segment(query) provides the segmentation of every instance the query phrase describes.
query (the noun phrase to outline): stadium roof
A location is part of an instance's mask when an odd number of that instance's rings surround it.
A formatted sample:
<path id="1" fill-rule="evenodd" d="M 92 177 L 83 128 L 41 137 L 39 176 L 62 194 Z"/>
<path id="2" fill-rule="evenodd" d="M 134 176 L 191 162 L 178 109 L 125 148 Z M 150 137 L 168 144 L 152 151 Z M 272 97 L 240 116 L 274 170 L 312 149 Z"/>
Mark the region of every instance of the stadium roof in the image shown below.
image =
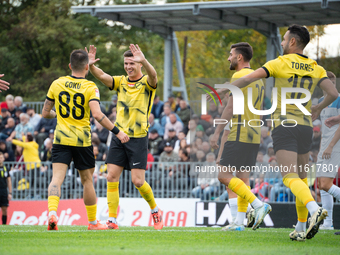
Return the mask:
<path id="1" fill-rule="evenodd" d="M 249 0 L 247 1 L 225 1 L 203 2 L 179 3 L 157 5 L 125 5 L 103 6 L 80 6 L 72 7 L 72 10 L 78 13 L 90 13 L 95 16 L 115 21 L 119 21 L 129 25 L 147 29 L 159 34 L 165 36 L 173 31 L 218 30 L 252 28 L 268 36 L 271 32 L 271 24 L 276 24 L 277 27 L 287 26 L 293 23 L 304 25 L 318 25 L 340 23 L 340 0 Z"/>

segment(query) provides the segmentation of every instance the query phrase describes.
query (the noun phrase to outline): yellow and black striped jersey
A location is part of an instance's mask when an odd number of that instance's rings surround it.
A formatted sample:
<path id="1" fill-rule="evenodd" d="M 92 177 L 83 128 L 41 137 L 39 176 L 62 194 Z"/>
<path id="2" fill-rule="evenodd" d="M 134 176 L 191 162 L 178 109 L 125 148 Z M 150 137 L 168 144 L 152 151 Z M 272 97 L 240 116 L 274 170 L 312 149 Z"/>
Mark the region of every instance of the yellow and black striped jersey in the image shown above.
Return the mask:
<path id="1" fill-rule="evenodd" d="M 54 139 L 54 144 L 82 147 L 87 147 L 92 145 L 91 139 L 90 116 L 90 111 L 89 102 L 92 100 L 100 100 L 99 90 L 94 82 L 89 81 L 84 78 L 79 78 L 72 76 L 64 76 L 54 81 L 51 85 L 47 94 L 47 99 L 55 102 L 55 107 L 57 115 L 57 124 Z"/>
<path id="2" fill-rule="evenodd" d="M 323 79 L 327 79 L 327 75 L 325 69 L 317 64 L 315 61 L 301 54 L 286 54 L 266 63 L 263 67 L 266 72 L 268 77 L 275 77 L 275 82 L 274 87 L 278 88 L 277 95 L 277 107 L 271 118 L 274 119 L 273 124 L 273 128 L 279 126 L 283 120 L 287 120 L 283 123 L 285 124 L 289 123 L 310 126 L 312 127 L 312 120 L 310 115 L 305 115 L 295 104 L 290 104 L 286 106 L 286 115 L 281 115 L 281 89 L 285 87 L 298 88 L 303 88 L 309 90 L 312 95 L 316 86 L 320 84 Z M 287 93 L 285 98 L 297 99 L 306 97 L 301 93 Z M 310 99 L 307 104 L 303 105 L 310 113 L 312 103 Z M 295 120 L 296 122 L 290 120 Z"/>
<path id="3" fill-rule="evenodd" d="M 248 88 L 252 86 L 252 101 L 255 109 L 260 110 L 261 108 L 264 96 L 264 85 L 262 80 L 258 80 L 241 89 L 244 96 L 244 115 L 233 115 L 230 124 L 230 133 L 228 137 L 228 141 L 237 141 L 245 143 L 260 144 L 261 134 L 260 120 L 260 116 L 253 113 L 249 110 L 248 105 Z M 232 77 L 231 82 L 232 82 L 251 73 L 255 71 L 249 68 L 248 68 L 244 68 L 239 71 L 234 73 Z M 249 126 L 247 122 L 251 120 L 250 124 Z M 256 125 L 258 127 L 252 127 Z M 233 123 L 237 123 L 236 125 Z"/>
<path id="4" fill-rule="evenodd" d="M 121 130 L 126 133 L 129 137 L 138 138 L 147 136 L 149 124 L 148 119 L 151 112 L 152 107 L 156 91 L 156 88 L 154 88 L 149 85 L 147 80 L 148 76 L 145 75 L 136 81 L 130 81 L 127 76 L 113 76 L 113 85 L 112 89 L 117 91 L 118 96 L 117 105 L 117 113 L 115 125 Z"/>

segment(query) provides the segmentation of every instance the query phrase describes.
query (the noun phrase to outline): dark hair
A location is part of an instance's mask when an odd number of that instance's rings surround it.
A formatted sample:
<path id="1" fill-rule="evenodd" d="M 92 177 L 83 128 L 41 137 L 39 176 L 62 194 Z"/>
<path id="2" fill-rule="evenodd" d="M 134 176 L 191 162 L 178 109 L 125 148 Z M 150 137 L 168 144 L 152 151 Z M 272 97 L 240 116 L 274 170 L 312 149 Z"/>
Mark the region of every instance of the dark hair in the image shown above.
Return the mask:
<path id="1" fill-rule="evenodd" d="M 27 134 L 27 141 L 31 142 L 32 140 L 33 142 L 33 135 L 31 134 Z"/>
<path id="2" fill-rule="evenodd" d="M 126 57 L 133 57 L 133 55 L 131 51 L 132 50 L 128 50 L 124 52 L 123 56 Z"/>
<path id="3" fill-rule="evenodd" d="M 182 150 L 182 154 L 183 154 L 187 157 L 189 157 L 189 155 L 186 149 L 180 149 Z"/>
<path id="4" fill-rule="evenodd" d="M 239 43 L 238 43 L 231 45 L 230 49 L 234 49 L 240 54 L 243 56 L 244 61 L 249 62 L 252 58 L 253 54 L 253 50 L 251 45 L 249 43 L 245 42 L 241 42 Z"/>
<path id="5" fill-rule="evenodd" d="M 327 71 L 327 77 L 330 79 L 336 79 L 336 77 L 334 73 L 330 71 Z"/>
<path id="6" fill-rule="evenodd" d="M 309 42 L 310 40 L 310 35 L 306 27 L 294 24 L 295 25 L 291 25 L 288 29 L 289 32 L 290 30 L 290 38 L 293 37 L 295 38 L 297 42 L 297 46 L 301 47 L 303 50 Z"/>
<path id="7" fill-rule="evenodd" d="M 85 67 L 89 62 L 89 60 L 87 52 L 83 50 L 79 49 L 80 50 L 73 50 L 70 56 L 70 61 L 71 67 L 73 71 L 83 71 Z"/>

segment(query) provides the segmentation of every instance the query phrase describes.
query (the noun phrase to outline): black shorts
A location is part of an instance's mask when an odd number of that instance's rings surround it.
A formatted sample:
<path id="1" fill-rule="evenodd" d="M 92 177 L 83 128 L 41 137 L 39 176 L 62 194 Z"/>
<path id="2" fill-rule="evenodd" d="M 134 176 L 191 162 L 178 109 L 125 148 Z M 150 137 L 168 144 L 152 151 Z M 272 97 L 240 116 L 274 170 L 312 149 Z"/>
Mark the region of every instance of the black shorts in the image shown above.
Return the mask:
<path id="1" fill-rule="evenodd" d="M 83 170 L 90 169 L 95 167 L 95 160 L 93 152 L 93 146 L 84 147 L 70 146 L 57 144 L 53 144 L 52 153 L 52 163 L 63 163 L 69 165 L 73 159 L 76 170 Z"/>
<path id="2" fill-rule="evenodd" d="M 237 167 L 235 168 L 240 171 L 241 167 L 250 167 L 255 165 L 256 163 L 257 154 L 259 149 L 259 144 L 245 143 L 237 141 L 228 141 L 224 144 L 224 148 L 221 156 L 220 165 L 224 166 Z"/>
<path id="3" fill-rule="evenodd" d="M 311 148 L 312 144 L 313 129 L 310 126 L 298 125 L 290 127 L 285 127 L 281 125 L 277 127 L 272 131 L 273 146 L 275 153 L 280 150 L 284 150 L 296 152 L 299 154 L 305 154 L 309 152 Z"/>
<path id="4" fill-rule="evenodd" d="M 147 162 L 148 144 L 148 136 L 140 138 L 132 138 L 126 143 L 122 143 L 116 136 L 112 136 L 112 138 L 107 158 L 106 163 L 113 164 L 124 167 L 124 169 L 128 170 L 135 169 L 146 169 Z"/>
<path id="5" fill-rule="evenodd" d="M 9 206 L 8 195 L 7 188 L 5 189 L 0 189 L 0 207 L 7 207 Z"/>

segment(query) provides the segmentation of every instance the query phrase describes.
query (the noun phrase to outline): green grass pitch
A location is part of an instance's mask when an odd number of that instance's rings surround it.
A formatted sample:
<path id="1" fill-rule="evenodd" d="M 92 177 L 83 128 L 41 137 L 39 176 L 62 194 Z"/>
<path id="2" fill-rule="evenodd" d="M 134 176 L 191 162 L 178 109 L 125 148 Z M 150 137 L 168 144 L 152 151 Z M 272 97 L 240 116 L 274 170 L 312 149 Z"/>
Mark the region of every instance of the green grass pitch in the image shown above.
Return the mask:
<path id="1" fill-rule="evenodd" d="M 339 254 L 340 248 L 340 235 L 334 235 L 334 231 L 320 231 L 313 239 L 302 242 L 291 241 L 288 236 L 292 229 L 277 229 L 263 228 L 255 231 L 248 229 L 242 232 L 225 232 L 218 228 L 174 228 L 166 227 L 158 232 L 151 227 L 122 227 L 118 230 L 96 231 L 88 231 L 86 226 L 59 226 L 59 231 L 47 231 L 45 226 L 6 226 L 0 226 L 0 254 L 63 254 L 81 255 L 90 254 L 144 254 L 148 255 L 155 254 L 159 255 L 170 254 L 281 254 Z"/>

